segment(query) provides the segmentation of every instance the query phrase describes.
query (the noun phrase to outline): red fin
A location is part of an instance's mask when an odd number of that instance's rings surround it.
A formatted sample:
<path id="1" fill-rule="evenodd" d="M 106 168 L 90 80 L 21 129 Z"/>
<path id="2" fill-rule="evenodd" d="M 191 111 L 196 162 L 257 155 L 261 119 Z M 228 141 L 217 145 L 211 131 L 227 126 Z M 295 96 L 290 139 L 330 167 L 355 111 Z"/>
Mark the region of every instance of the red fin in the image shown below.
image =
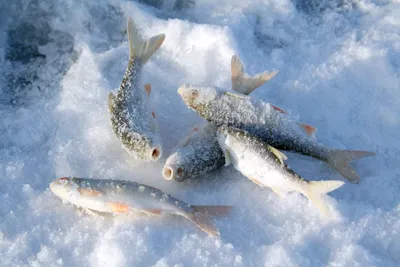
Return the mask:
<path id="1" fill-rule="evenodd" d="M 222 216 L 226 215 L 231 211 L 232 207 L 233 206 L 201 206 L 191 205 L 197 212 L 210 216 Z"/>
<path id="2" fill-rule="evenodd" d="M 145 83 L 144 88 L 148 96 L 150 96 L 151 90 L 151 84 L 146 84 Z"/>
<path id="3" fill-rule="evenodd" d="M 158 209 L 141 209 L 139 210 L 150 215 L 160 215 L 162 214 L 162 210 Z"/>
<path id="4" fill-rule="evenodd" d="M 102 195 L 104 194 L 100 191 L 92 189 L 89 189 L 79 188 L 78 191 L 82 196 L 95 197 L 97 197 Z"/>
<path id="5" fill-rule="evenodd" d="M 271 104 L 269 105 L 273 106 L 271 107 L 278 111 L 284 114 L 287 114 L 287 112 L 278 107 Z"/>
<path id="6" fill-rule="evenodd" d="M 152 114 L 153 118 L 156 118 L 156 115 L 154 111 L 152 111 Z"/>
<path id="7" fill-rule="evenodd" d="M 129 206 L 125 204 L 116 202 L 110 202 L 108 203 L 107 203 L 111 208 L 113 212 L 117 213 L 121 213 L 128 212 L 129 210 Z"/>
<path id="8" fill-rule="evenodd" d="M 310 125 L 299 123 L 300 127 L 302 127 L 307 134 L 308 136 L 312 136 L 316 131 L 317 129 L 314 127 Z"/>

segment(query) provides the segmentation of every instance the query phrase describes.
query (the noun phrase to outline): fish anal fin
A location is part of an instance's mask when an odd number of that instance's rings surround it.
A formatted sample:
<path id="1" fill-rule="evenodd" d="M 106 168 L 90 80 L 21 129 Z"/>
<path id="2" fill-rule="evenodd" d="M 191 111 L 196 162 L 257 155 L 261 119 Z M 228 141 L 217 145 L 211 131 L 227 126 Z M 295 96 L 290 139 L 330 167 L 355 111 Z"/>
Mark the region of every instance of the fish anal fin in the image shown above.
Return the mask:
<path id="1" fill-rule="evenodd" d="M 111 91 L 108 95 L 108 106 L 110 113 L 113 113 L 114 112 L 115 96 Z"/>
<path id="2" fill-rule="evenodd" d="M 283 162 L 289 158 L 284 154 L 284 153 L 277 149 L 269 145 L 268 146 L 270 151 L 279 159 L 282 164 L 285 163 Z"/>
<path id="3" fill-rule="evenodd" d="M 76 190 L 80 193 L 80 195 L 88 197 L 98 197 L 103 195 L 104 194 L 100 191 L 94 189 L 90 189 L 80 188 Z"/>
<path id="4" fill-rule="evenodd" d="M 314 135 L 317 129 L 314 127 L 310 125 L 306 124 L 299 123 L 299 125 L 305 132 L 308 136 L 310 136 Z"/>
<path id="5" fill-rule="evenodd" d="M 111 208 L 112 212 L 117 213 L 124 213 L 129 211 L 129 206 L 125 204 L 117 202 L 110 202 L 106 204 Z"/>
<path id="6" fill-rule="evenodd" d="M 224 216 L 228 214 L 231 211 L 232 207 L 233 206 L 203 206 L 191 205 L 195 210 L 195 211 L 203 214 L 209 216 Z"/>

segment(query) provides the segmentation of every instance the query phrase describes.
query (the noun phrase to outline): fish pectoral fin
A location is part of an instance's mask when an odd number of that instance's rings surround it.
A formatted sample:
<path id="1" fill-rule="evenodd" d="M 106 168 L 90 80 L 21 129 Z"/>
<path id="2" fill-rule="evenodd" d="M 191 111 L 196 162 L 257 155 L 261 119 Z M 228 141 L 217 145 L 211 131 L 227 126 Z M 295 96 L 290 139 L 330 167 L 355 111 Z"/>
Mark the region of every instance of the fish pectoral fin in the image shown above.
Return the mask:
<path id="1" fill-rule="evenodd" d="M 282 198 L 284 198 L 286 193 L 287 192 L 285 192 L 279 188 L 275 187 L 270 187 L 270 189 Z"/>
<path id="2" fill-rule="evenodd" d="M 284 153 L 277 149 L 269 145 L 268 145 L 271 152 L 279 159 L 282 164 L 285 163 L 283 162 L 289 158 L 284 154 Z"/>
<path id="3" fill-rule="evenodd" d="M 144 89 L 148 97 L 150 97 L 151 91 L 151 84 L 149 83 L 144 85 Z"/>
<path id="4" fill-rule="evenodd" d="M 199 131 L 199 128 L 198 127 L 194 127 L 188 136 L 183 140 L 182 144 L 183 146 L 187 146 L 191 138 L 194 133 L 194 132 Z"/>
<path id="5" fill-rule="evenodd" d="M 140 211 L 149 215 L 162 215 L 162 210 L 158 209 L 140 209 Z"/>
<path id="6" fill-rule="evenodd" d="M 103 192 L 102 192 L 98 190 L 92 189 L 80 188 L 76 190 L 80 193 L 81 196 L 92 197 L 98 197 L 103 195 Z"/>
<path id="7" fill-rule="evenodd" d="M 129 211 L 130 209 L 131 208 L 127 205 L 122 203 L 114 202 L 108 202 L 107 205 L 111 208 L 112 212 L 117 213 L 124 213 Z"/>
<path id="8" fill-rule="evenodd" d="M 111 91 L 108 95 L 108 106 L 110 113 L 113 113 L 114 112 L 115 96 Z"/>
<path id="9" fill-rule="evenodd" d="M 317 129 L 317 128 L 314 127 L 310 125 L 301 123 L 298 123 L 298 124 L 305 132 L 308 136 L 313 136 L 315 133 Z"/>

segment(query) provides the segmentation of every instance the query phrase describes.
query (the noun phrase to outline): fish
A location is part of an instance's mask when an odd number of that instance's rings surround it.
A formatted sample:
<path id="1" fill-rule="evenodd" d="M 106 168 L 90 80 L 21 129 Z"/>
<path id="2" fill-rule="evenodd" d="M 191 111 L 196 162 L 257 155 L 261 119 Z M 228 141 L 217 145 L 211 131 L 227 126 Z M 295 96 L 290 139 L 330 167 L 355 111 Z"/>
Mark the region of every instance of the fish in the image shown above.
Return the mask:
<path id="1" fill-rule="evenodd" d="M 308 181 L 289 168 L 284 162 L 288 158 L 285 154 L 256 137 L 245 131 L 225 126 L 220 126 L 217 131 L 218 142 L 224 152 L 226 161 L 225 166 L 232 165 L 243 175 L 261 187 L 268 187 L 280 197 L 284 197 L 287 192 L 297 192 L 302 194 L 310 200 L 320 211 L 325 217 L 331 217 L 331 213 L 323 197 L 326 194 L 341 187 L 345 182 L 336 180 L 322 181 Z"/>
<path id="2" fill-rule="evenodd" d="M 280 150 L 290 151 L 315 158 L 325 162 L 332 167 L 351 182 L 358 183 L 360 179 L 354 168 L 350 166 L 350 162 L 361 158 L 375 155 L 374 152 L 355 150 L 340 150 L 327 147 L 309 135 L 313 127 L 308 125 L 304 125 L 282 110 L 269 103 L 254 97 L 248 96 L 224 89 L 212 86 L 203 86 L 186 83 L 178 88 L 178 93 L 186 105 L 208 121 L 219 127 L 223 125 L 244 130 L 261 139 L 270 145 Z"/>
<path id="3" fill-rule="evenodd" d="M 181 216 L 189 220 L 206 233 L 212 236 L 220 236 L 219 230 L 210 222 L 210 217 L 217 216 L 226 216 L 230 211 L 232 206 L 202 206 L 190 205 L 165 193 L 158 189 L 151 186 L 130 181 L 103 179 L 93 179 L 73 177 L 62 177 L 51 182 L 49 186 L 52 193 L 63 200 L 83 209 L 93 212 L 117 215 L 121 214 L 136 215 L 160 216 L 167 215 L 176 215 Z"/>
<path id="4" fill-rule="evenodd" d="M 108 106 L 113 130 L 122 143 L 122 147 L 132 156 L 136 159 L 146 161 L 157 161 L 162 155 L 162 143 L 154 110 L 151 110 L 149 100 L 151 92 L 151 85 L 146 83 L 145 87 L 141 85 L 141 76 L 143 67 L 149 59 L 157 50 L 161 45 L 165 38 L 165 34 L 160 34 L 152 37 L 144 41 L 139 32 L 132 19 L 128 18 L 127 28 L 129 52 L 129 62 L 121 83 L 116 95 L 111 91 L 108 96 Z"/>
<path id="5" fill-rule="evenodd" d="M 217 127 L 210 123 L 206 123 L 202 128 L 194 127 L 190 134 L 177 145 L 167 159 L 162 172 L 163 176 L 166 180 L 174 180 L 180 182 L 207 173 L 224 165 L 225 159 L 222 151 L 217 141 L 216 134 Z M 268 71 L 251 76 L 244 71 L 243 64 L 238 55 L 233 55 L 231 59 L 231 81 L 233 90 L 245 94 L 249 94 L 262 85 L 274 77 L 279 71 L 266 72 Z"/>

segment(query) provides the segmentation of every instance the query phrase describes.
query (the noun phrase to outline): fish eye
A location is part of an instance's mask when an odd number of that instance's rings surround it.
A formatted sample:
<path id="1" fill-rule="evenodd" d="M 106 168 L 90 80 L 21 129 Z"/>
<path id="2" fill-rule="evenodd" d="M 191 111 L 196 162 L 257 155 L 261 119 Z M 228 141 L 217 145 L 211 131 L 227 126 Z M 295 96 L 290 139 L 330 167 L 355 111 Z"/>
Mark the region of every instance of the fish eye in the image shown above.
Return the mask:
<path id="1" fill-rule="evenodd" d="M 196 90 L 192 90 L 191 93 L 190 92 L 192 98 L 194 98 L 198 97 L 198 91 Z"/>
<path id="2" fill-rule="evenodd" d="M 183 172 L 184 172 L 183 168 L 179 167 L 177 170 L 177 176 L 179 177 L 183 176 Z"/>

